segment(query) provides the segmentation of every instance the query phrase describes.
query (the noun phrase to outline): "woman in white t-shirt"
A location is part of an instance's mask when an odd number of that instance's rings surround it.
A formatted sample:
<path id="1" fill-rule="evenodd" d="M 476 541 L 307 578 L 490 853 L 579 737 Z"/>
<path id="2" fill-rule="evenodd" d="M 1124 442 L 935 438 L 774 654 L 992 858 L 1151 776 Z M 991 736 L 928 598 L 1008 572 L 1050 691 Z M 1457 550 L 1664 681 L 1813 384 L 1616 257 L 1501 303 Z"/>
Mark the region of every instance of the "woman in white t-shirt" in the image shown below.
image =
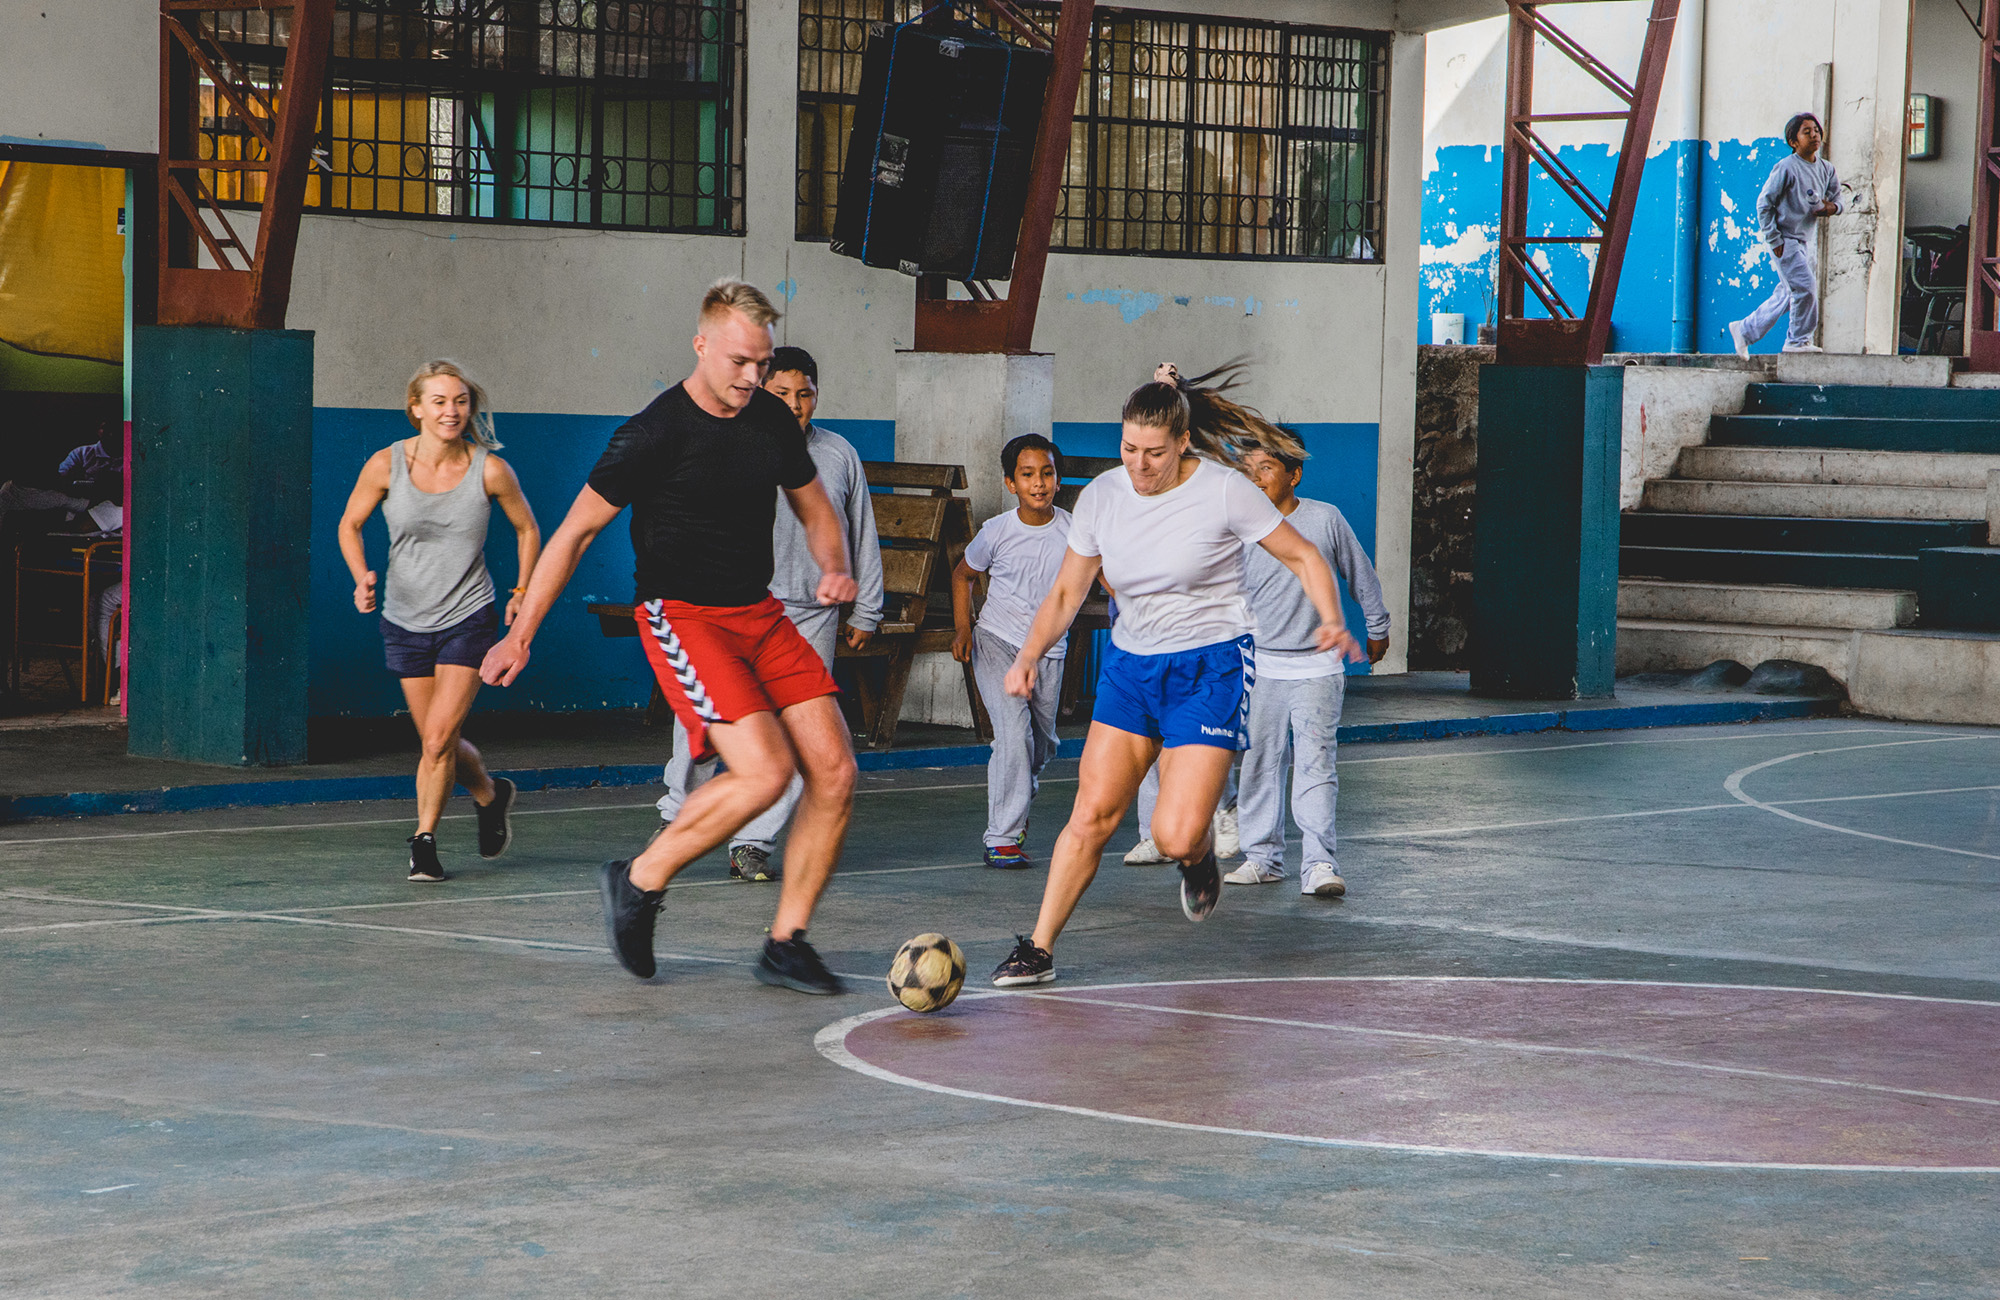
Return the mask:
<path id="1" fill-rule="evenodd" d="M 1066 632 L 1100 570 L 1120 609 L 1104 659 L 1072 816 L 1056 844 L 1037 924 L 993 974 L 998 987 L 1048 982 L 1055 977 L 1052 946 L 1096 872 L 1103 849 L 1157 759 L 1162 787 L 1150 834 L 1161 853 L 1181 864 L 1181 906 L 1191 921 L 1210 913 L 1222 888 L 1209 828 L 1231 764 L 1246 745 L 1248 693 L 1254 673 L 1251 617 L 1242 590 L 1244 544 L 1258 544 L 1296 573 L 1322 619 L 1316 645 L 1360 659 L 1364 653 L 1344 627 L 1333 576 L 1323 557 L 1289 525 L 1254 483 L 1230 465 L 1253 446 L 1295 445 L 1289 436 L 1221 394 L 1232 378 L 1210 389 L 1199 386 L 1222 371 L 1183 384 L 1171 366 L 1162 366 L 1155 381 L 1135 390 L 1124 405 L 1119 467 L 1087 485 L 1075 505 L 1063 566 L 1005 680 L 1008 693 L 1024 697 L 1033 690 L 1039 657 Z"/>

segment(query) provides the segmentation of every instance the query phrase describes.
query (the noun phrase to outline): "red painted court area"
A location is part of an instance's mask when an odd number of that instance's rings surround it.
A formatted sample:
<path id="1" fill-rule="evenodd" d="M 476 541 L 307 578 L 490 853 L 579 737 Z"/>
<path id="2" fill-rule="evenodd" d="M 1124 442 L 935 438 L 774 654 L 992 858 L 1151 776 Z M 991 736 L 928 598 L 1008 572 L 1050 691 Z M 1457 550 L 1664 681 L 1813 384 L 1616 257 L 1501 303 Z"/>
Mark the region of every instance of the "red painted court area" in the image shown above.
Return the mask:
<path id="1" fill-rule="evenodd" d="M 942 1014 L 874 1013 L 828 1027 L 820 1048 L 842 1064 L 900 1083 L 994 1100 L 1132 1120 L 1312 1142 L 1605 1161 L 1916 1170 L 2000 1170 L 2000 1004 L 1796 989 L 1633 982 L 1430 978 L 1333 978 L 1145 984 L 967 997 Z"/>

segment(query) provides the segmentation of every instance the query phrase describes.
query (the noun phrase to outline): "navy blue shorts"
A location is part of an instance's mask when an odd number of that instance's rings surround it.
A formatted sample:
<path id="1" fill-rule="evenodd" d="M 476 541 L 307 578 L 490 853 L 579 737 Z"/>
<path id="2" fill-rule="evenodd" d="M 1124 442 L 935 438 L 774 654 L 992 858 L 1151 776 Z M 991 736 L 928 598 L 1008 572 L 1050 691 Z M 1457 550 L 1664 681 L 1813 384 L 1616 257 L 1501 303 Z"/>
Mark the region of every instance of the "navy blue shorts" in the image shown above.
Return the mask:
<path id="1" fill-rule="evenodd" d="M 499 639 L 498 613 L 495 604 L 490 603 L 458 623 L 436 632 L 416 632 L 405 629 L 383 617 L 380 621 L 388 669 L 399 678 L 426 678 L 435 676 L 435 667 L 440 664 L 477 668 L 481 667 L 486 653 Z"/>
<path id="2" fill-rule="evenodd" d="M 1092 719 L 1123 731 L 1162 741 L 1164 746 L 1203 745 L 1237 751 L 1249 749 L 1248 726 L 1249 692 L 1254 682 L 1254 639 L 1249 636 L 1183 651 L 1152 655 L 1131 654 L 1109 643 L 1104 653 Z"/>

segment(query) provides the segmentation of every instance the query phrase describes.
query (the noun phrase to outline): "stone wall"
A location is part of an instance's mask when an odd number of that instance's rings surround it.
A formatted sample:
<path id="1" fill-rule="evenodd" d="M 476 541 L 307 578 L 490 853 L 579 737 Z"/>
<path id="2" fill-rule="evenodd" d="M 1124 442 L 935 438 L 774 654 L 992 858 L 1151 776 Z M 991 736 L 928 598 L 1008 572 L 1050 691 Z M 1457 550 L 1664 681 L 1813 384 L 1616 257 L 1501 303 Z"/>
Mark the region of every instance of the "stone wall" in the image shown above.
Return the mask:
<path id="1" fill-rule="evenodd" d="M 1420 347 L 1417 368 L 1417 422 L 1414 477 L 1409 665 L 1412 670 L 1466 670 L 1469 666 L 1472 575 L 1472 523 L 1480 367 L 1495 359 L 1492 346 L 1427 345 Z"/>

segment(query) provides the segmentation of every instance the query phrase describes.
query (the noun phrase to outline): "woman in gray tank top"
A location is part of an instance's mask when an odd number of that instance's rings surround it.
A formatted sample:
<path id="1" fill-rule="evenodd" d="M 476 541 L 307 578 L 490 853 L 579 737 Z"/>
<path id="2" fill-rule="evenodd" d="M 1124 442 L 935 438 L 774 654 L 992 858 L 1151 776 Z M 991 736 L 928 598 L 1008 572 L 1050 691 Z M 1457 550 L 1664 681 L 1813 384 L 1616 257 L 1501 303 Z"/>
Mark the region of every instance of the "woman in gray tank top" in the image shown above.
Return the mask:
<path id="1" fill-rule="evenodd" d="M 484 390 L 448 360 L 421 365 L 406 390 L 406 413 L 417 434 L 372 455 L 360 474 L 339 526 L 340 549 L 355 580 L 355 608 L 366 614 L 377 609 L 377 574 L 368 567 L 361 529 L 380 505 L 390 536 L 387 589 L 380 601 L 387 665 L 399 678 L 423 747 L 417 774 L 418 825 L 410 842 L 410 881 L 435 882 L 446 878 L 438 859 L 435 832 L 454 783 L 465 786 L 477 805 L 479 852 L 485 859 L 499 856 L 510 843 L 514 783 L 488 775 L 477 749 L 460 734 L 481 684 L 479 670 L 485 654 L 500 634 L 495 588 L 483 558 L 492 502 L 498 502 L 517 532 L 519 579 L 505 605 L 505 621 L 511 624 L 540 550 L 540 532 L 513 470 L 493 452 L 500 447 Z"/>

